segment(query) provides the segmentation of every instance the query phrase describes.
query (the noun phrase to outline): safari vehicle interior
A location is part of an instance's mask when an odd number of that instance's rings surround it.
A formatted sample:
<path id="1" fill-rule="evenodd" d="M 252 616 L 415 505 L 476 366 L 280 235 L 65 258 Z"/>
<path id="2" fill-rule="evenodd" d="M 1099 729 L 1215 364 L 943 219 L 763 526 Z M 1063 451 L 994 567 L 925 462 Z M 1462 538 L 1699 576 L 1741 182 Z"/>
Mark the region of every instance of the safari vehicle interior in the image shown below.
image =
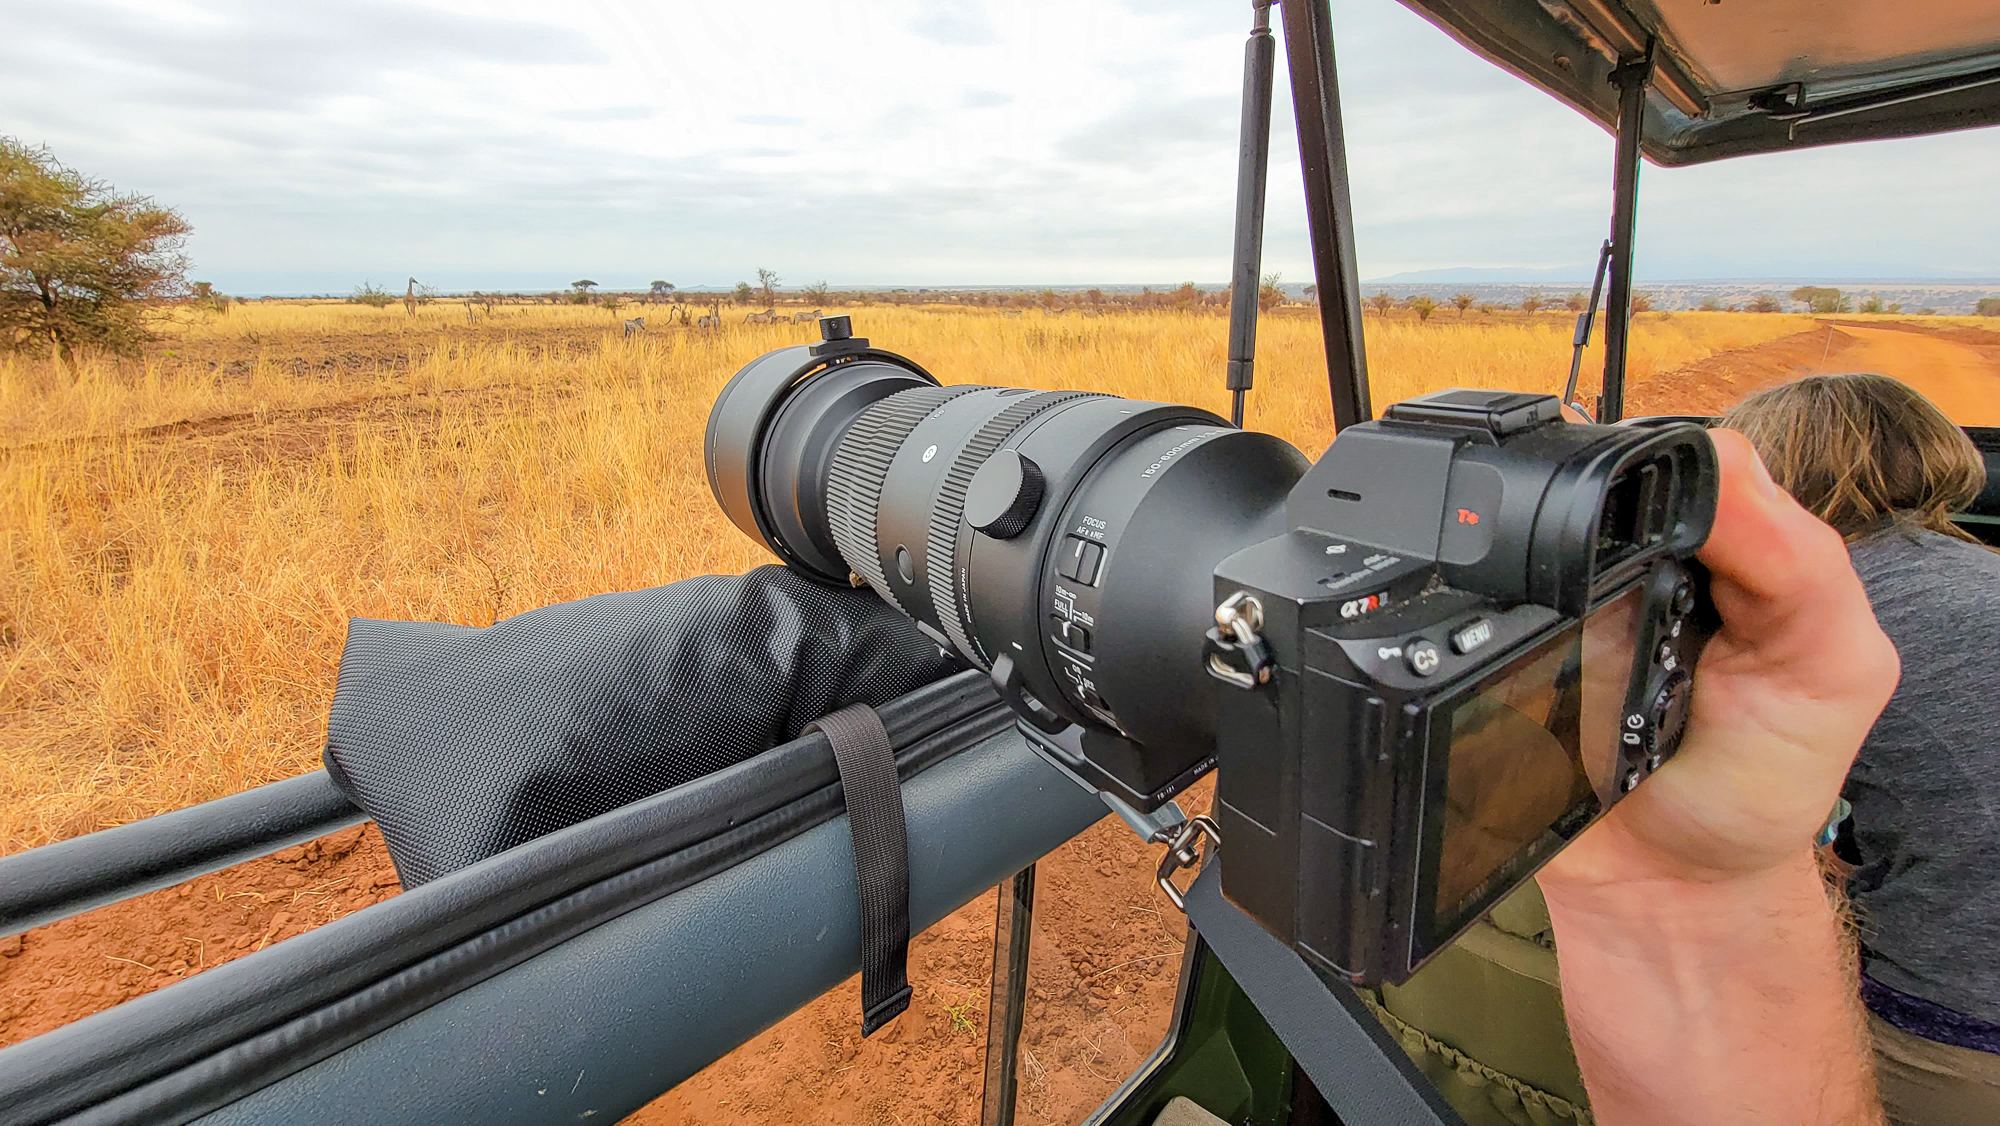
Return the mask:
<path id="1" fill-rule="evenodd" d="M 726 769 L 537 838 L 334 922 L 0 1052 L 0 1124 L 162 1124 L 611 1121 L 639 1107 L 855 973 L 862 922 L 835 761 L 826 736 L 816 732 Z M 1921 135 L 2000 123 L 2000 2 L 1955 0 L 1912 6 L 1812 0 L 1402 0 L 1465 46 L 1616 133 L 1602 390 L 1591 405 L 1602 422 L 1622 419 L 1640 158 L 1668 167 L 1822 145 Z M 910 926 L 919 930 L 998 885 L 1000 896 L 987 1034 L 983 1123 L 1013 1122 L 1036 860 L 1106 815 L 1105 805 L 1029 750 L 985 677 L 967 671 L 881 707 L 902 787 L 910 857 Z M 1199 933 L 1190 932 L 1172 1024 L 1162 1044 L 1088 1120 L 1113 1126 L 1149 1124 L 1179 1097 L 1230 1123 L 1456 1122 L 1459 1113 L 1402 1053 L 1410 1038 L 1368 1031 L 1378 1055 L 1331 1083 L 1299 1061 L 1328 1047 L 1252 996 Z M 1234 279 L 1258 277 L 1272 69 L 1281 37 L 1295 105 L 1335 425 L 1371 418 L 1331 12 L 1325 0 L 1283 0 L 1258 0 L 1247 58 Z M 365 817 L 323 771 L 0 859 L 0 934 L 14 934 L 355 825 Z M 1990 478 L 1963 525 L 2000 544 L 2000 428 L 1971 428 Z M 1252 388 L 1255 284 L 1233 313 L 1229 385 L 1240 397 Z M 1514 1093 L 1522 1121 L 1561 1121 L 1556 1102 Z M 562 1079 L 594 1076 L 582 1095 Z"/>

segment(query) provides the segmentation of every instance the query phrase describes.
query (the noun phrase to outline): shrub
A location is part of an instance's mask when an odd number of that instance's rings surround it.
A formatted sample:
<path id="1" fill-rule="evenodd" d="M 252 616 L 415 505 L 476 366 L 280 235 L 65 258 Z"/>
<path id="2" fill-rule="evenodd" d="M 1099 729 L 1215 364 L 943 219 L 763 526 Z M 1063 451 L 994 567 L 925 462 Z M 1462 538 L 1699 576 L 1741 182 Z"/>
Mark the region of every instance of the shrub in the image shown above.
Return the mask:
<path id="1" fill-rule="evenodd" d="M 392 304 L 398 299 L 383 288 L 369 281 L 365 281 L 355 288 L 348 298 L 348 302 L 376 308 L 384 308 Z"/>

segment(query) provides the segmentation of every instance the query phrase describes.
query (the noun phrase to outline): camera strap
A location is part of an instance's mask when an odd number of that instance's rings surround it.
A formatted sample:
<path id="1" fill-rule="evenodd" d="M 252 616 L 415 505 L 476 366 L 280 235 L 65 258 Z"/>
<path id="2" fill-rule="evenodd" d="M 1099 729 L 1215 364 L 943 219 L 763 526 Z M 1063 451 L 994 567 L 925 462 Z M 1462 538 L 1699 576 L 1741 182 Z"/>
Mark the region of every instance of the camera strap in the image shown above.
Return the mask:
<path id="1" fill-rule="evenodd" d="M 1326 983 L 1307 966 L 1296 952 L 1222 897 L 1220 890 L 1220 854 L 1218 849 L 1185 894 L 1185 908 L 1191 923 L 1310 1079 L 1340 1122 L 1387 1126 L 1464 1126 L 1463 1122 L 1348 985 Z"/>
<path id="2" fill-rule="evenodd" d="M 864 1038 L 907 1009 L 911 996 L 906 964 L 909 941 L 909 862 L 903 804 L 893 746 L 877 713 L 865 704 L 856 704 L 832 713 L 807 726 L 801 734 L 817 731 L 825 735 L 834 754 L 848 816 L 858 889 L 860 916 L 860 966 Z"/>

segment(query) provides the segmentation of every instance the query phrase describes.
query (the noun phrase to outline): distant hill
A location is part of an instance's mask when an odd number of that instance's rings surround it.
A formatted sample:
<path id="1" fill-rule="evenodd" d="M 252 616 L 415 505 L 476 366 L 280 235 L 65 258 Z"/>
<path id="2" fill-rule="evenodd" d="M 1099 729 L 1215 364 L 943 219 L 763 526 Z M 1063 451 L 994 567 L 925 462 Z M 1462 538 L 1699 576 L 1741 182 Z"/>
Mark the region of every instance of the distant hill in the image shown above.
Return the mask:
<path id="1" fill-rule="evenodd" d="M 1856 308 L 1873 294 L 1886 306 L 1900 304 L 1902 312 L 1932 311 L 1945 314 L 1973 314 L 1981 298 L 2000 296 L 2000 279 L 1792 279 L 1696 280 L 1638 280 L 1634 291 L 1647 295 L 1654 309 L 1665 311 L 1698 309 L 1707 301 L 1720 308 L 1743 307 L 1760 294 L 1775 298 L 1785 311 L 1803 311 L 1788 295 L 1802 285 L 1837 288 L 1850 297 Z M 1422 293 L 1442 303 L 1458 292 L 1471 293 L 1477 302 L 1516 305 L 1531 294 L 1556 303 L 1573 293 L 1588 293 L 1591 280 L 1545 281 L 1522 277 L 1534 271 L 1443 270 L 1415 271 L 1362 283 L 1362 294 L 1386 293 L 1399 300 Z M 1414 278 L 1420 274 L 1499 274 L 1490 280 L 1396 280 L 1392 278 Z"/>
<path id="2" fill-rule="evenodd" d="M 1593 275 L 1594 265 L 1553 267 L 1541 269 L 1460 267 L 1406 271 L 1380 278 L 1362 280 L 1363 286 L 1389 286 L 1444 283 L 1577 285 L 1587 288 Z"/>

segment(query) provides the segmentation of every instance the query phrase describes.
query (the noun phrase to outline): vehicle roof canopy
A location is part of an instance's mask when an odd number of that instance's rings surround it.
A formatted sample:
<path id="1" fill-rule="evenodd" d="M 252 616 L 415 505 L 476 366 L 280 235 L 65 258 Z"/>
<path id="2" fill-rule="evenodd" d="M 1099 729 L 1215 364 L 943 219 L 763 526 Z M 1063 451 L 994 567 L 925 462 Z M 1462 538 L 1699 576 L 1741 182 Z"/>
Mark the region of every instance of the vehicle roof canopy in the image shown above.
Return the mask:
<path id="1" fill-rule="evenodd" d="M 1652 43 L 1656 66 L 1644 121 L 1643 153 L 1660 165 L 1688 165 L 1741 155 L 1881 138 L 1913 136 L 2000 123 L 2000 0 L 1926 0 L 1922 3 L 1875 3 L 1851 0 L 1401 0 L 1472 49 L 1604 124 L 1616 126 L 1618 92 L 1609 77 L 1619 62 L 1638 60 Z"/>

